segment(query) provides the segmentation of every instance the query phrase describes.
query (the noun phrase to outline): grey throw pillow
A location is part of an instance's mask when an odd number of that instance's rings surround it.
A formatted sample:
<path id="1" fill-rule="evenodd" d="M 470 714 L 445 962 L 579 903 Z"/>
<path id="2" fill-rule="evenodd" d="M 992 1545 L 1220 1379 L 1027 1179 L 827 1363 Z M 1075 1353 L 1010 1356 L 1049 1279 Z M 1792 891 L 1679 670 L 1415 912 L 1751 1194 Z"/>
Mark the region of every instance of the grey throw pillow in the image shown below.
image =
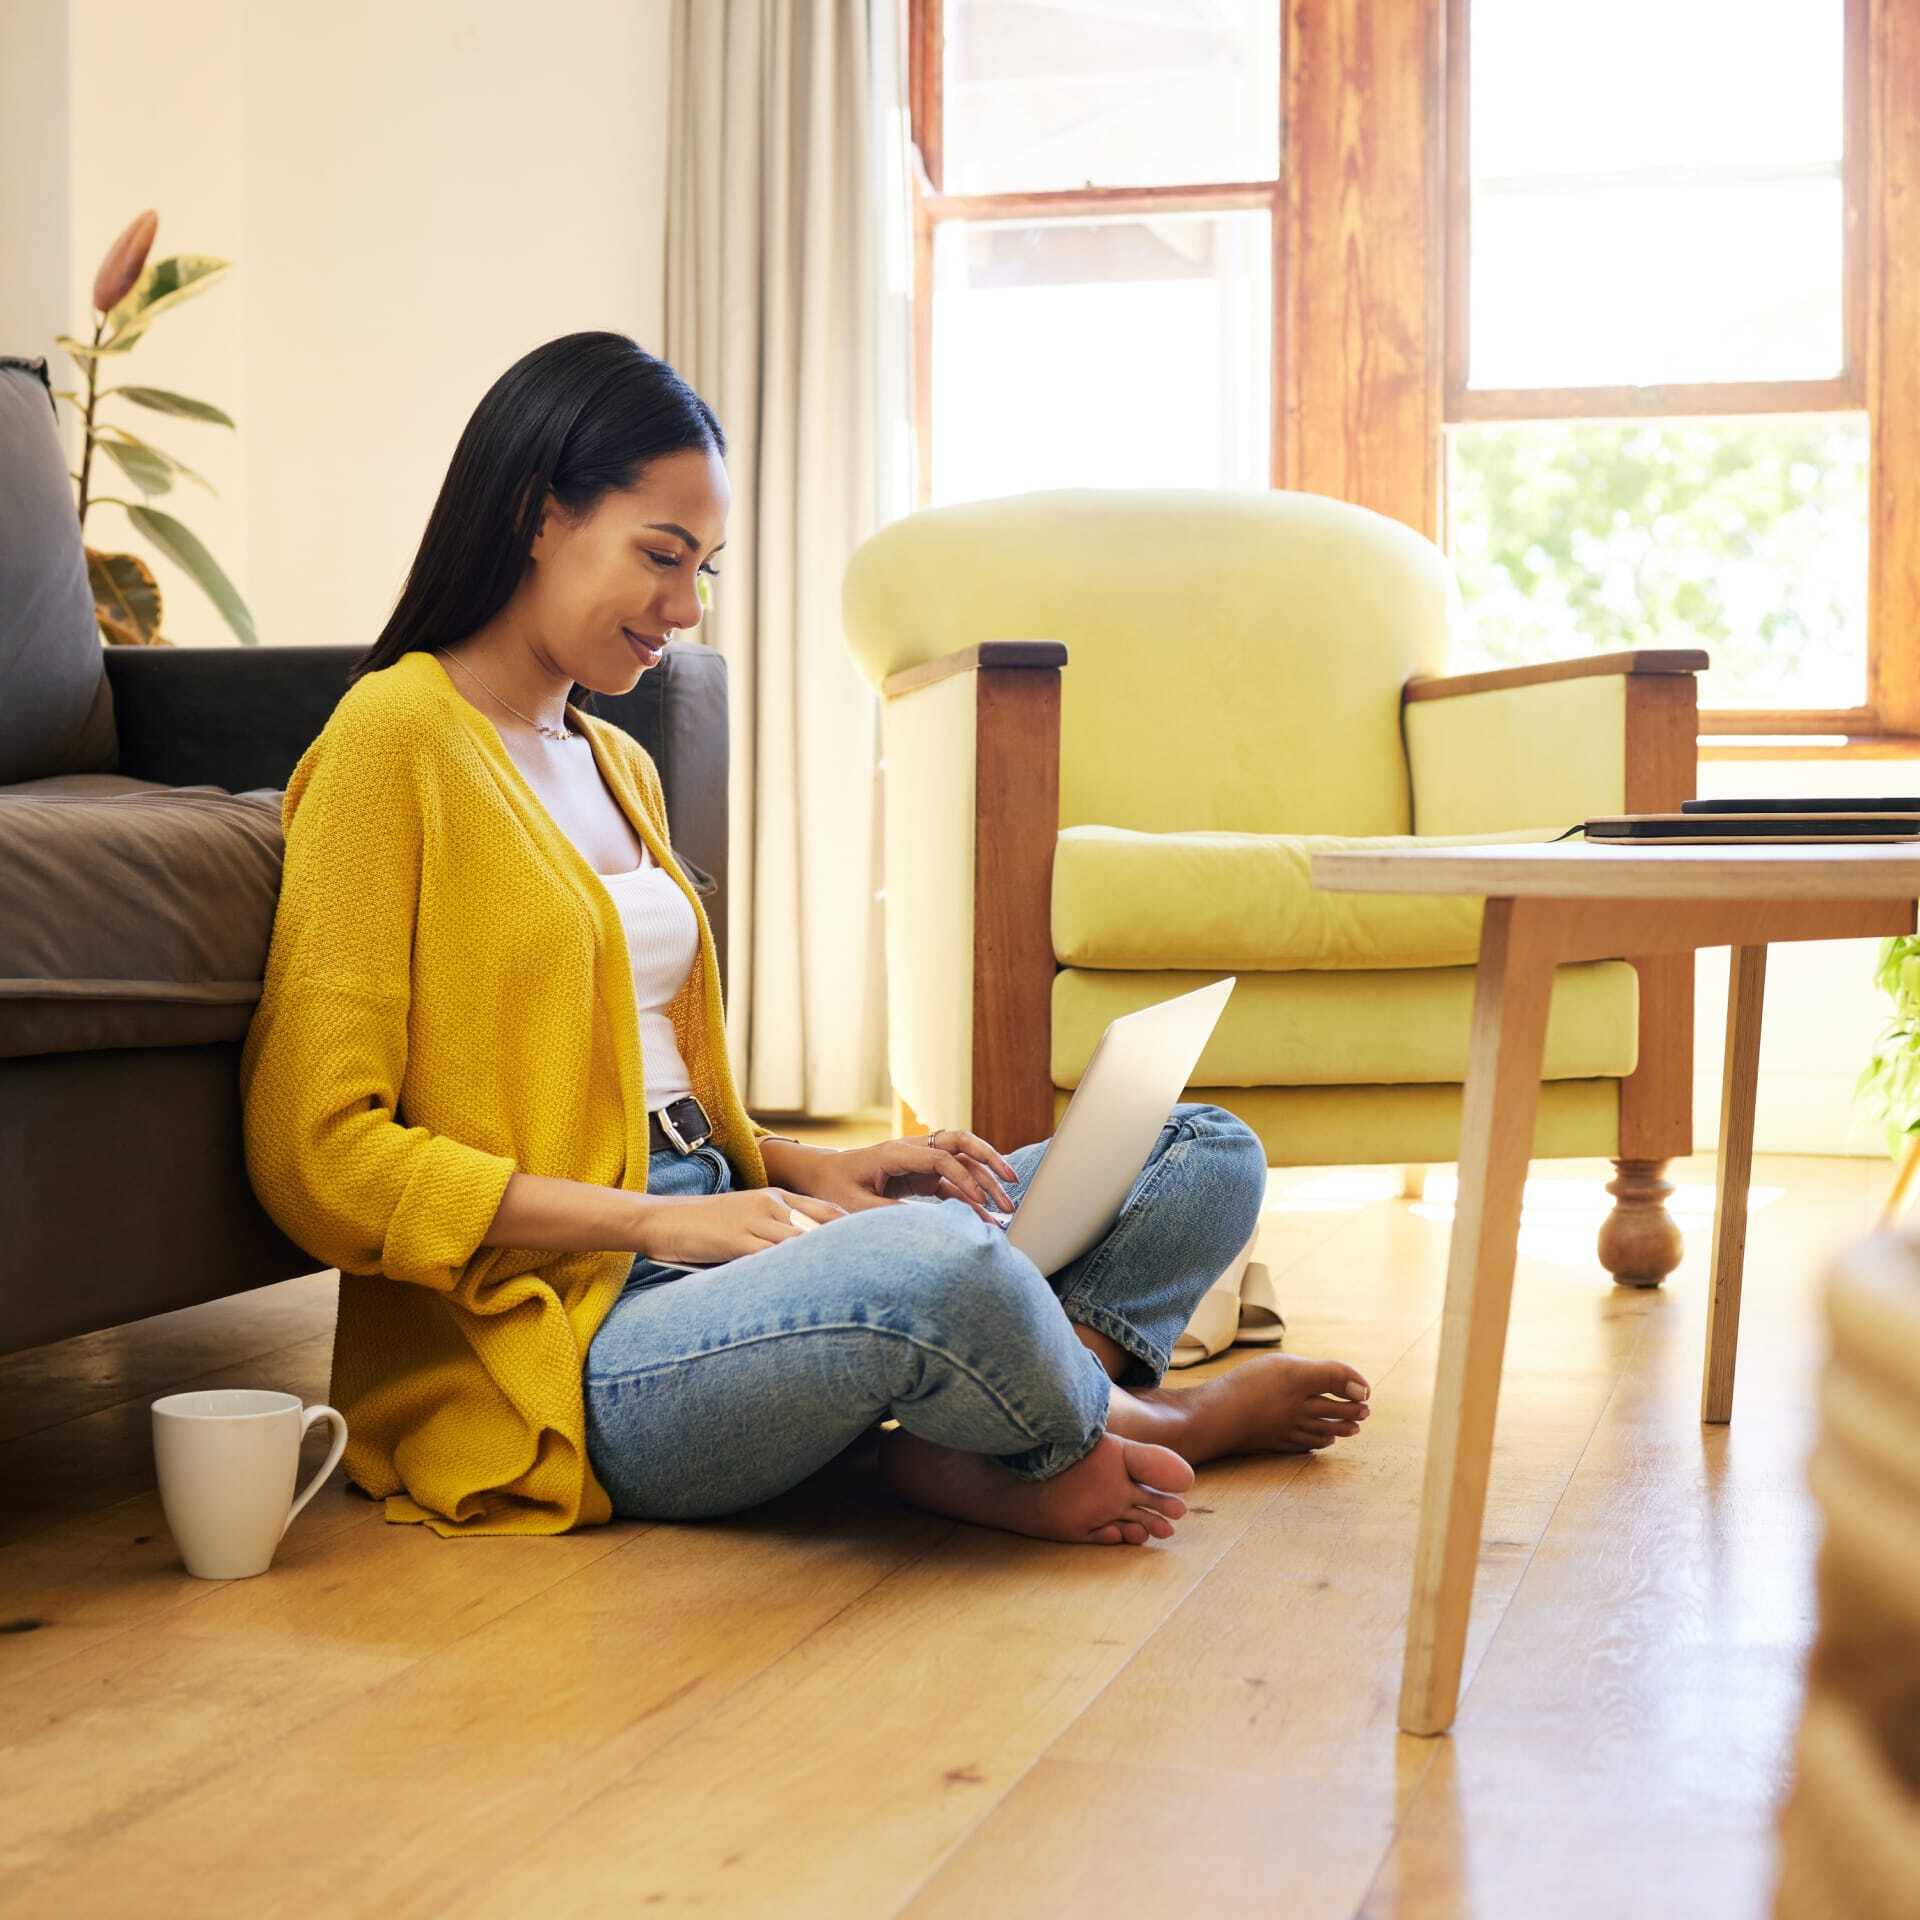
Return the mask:
<path id="1" fill-rule="evenodd" d="M 0 356 L 0 786 L 55 775 L 112 771 L 118 766 L 117 736 L 102 643 L 46 360 Z"/>

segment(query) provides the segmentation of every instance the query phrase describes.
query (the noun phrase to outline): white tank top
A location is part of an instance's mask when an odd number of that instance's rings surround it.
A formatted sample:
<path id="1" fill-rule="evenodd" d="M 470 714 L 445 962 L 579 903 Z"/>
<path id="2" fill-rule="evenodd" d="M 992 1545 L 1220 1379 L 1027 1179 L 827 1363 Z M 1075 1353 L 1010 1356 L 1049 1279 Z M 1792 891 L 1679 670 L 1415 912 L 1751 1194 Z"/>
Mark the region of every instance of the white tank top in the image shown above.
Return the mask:
<path id="1" fill-rule="evenodd" d="M 599 875 L 621 915 L 631 959 L 647 1107 L 652 1112 L 692 1091 L 690 1077 L 665 1008 L 680 991 L 699 953 L 698 927 L 691 908 L 673 879 L 643 850 L 643 865 L 630 871 Z"/>

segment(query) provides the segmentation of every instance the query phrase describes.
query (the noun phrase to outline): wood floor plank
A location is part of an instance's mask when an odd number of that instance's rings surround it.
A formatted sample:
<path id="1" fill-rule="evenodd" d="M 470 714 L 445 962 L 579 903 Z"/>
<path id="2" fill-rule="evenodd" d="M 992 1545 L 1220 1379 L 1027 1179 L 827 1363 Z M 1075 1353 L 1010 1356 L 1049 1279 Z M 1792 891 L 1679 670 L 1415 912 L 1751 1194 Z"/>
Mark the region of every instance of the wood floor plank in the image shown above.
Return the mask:
<path id="1" fill-rule="evenodd" d="M 1660 1907 L 1761 1920 L 1769 1907 L 1774 1809 L 1785 1786 L 1815 1608 L 1812 1575 L 1818 1519 L 1803 1486 L 1820 1350 L 1815 1281 L 1829 1252 L 1863 1228 L 1866 1210 L 1852 1192 L 1763 1213 L 1765 1257 L 1749 1257 L 1739 1405 L 1731 1428 L 1700 1423 L 1697 1384 L 1708 1320 L 1703 1248 L 1649 1303 L 1646 1330 L 1476 1673 L 1443 1760 L 1425 1777 L 1363 1914 L 1430 1917 L 1543 1910 L 1576 1917 L 1640 1911 L 1657 1886 Z"/>
<path id="2" fill-rule="evenodd" d="M 298 1395 L 307 1405 L 325 1402 L 331 1370 L 331 1330 L 264 1354 L 257 1353 L 183 1379 L 157 1382 L 152 1389 L 73 1419 L 34 1428 L 0 1446 L 0 1550 L 61 1522 L 82 1510 L 113 1505 L 154 1487 L 151 1401 L 167 1393 L 190 1389 L 264 1386 Z M 299 1460 L 303 1476 L 326 1457 L 325 1434 L 306 1435 Z"/>
<path id="3" fill-rule="evenodd" d="M 260 1360 L 319 1336 L 331 1337 L 337 1308 L 338 1274 L 331 1269 L 57 1343 L 0 1357 L 0 1446 L 34 1430 L 72 1420 L 131 1399 L 147 1402 L 208 1371 Z"/>
<path id="4" fill-rule="evenodd" d="M 1432 1763 L 1437 1743 L 1397 1733 L 1396 1701 L 1440 1328 L 1433 1323 L 1375 1386 L 1364 1433 L 1305 1464 L 1180 1607 L 906 1909 L 914 1920 L 955 1920 L 978 1911 L 1009 1858 L 1029 1864 L 1033 1889 L 1072 1875 L 1091 1914 L 1131 1897 L 1132 1850 L 1086 1858 L 1085 1834 L 1113 1826 L 1124 1810 L 1102 1783 L 1111 1770 L 1136 1760 L 1152 1771 L 1155 1828 L 1167 1833 L 1210 1832 L 1203 1877 L 1208 1906 L 1224 1913 L 1350 1916 L 1390 1847 L 1396 1821 Z M 1469 1684 L 1639 1337 L 1645 1298 L 1521 1263 L 1464 1670 Z M 1443 1272 L 1445 1223 L 1380 1209 L 1333 1250 L 1344 1257 L 1373 1242 L 1375 1257 Z M 1337 1304 L 1345 1265 L 1295 1280 L 1289 1326 L 1311 1352 L 1326 1348 L 1318 1318 L 1322 1302 Z M 1210 1808 L 1218 1792 L 1240 1805 L 1253 1791 L 1259 1782 L 1264 1815 L 1218 1829 Z M 1003 1910 L 1022 1915 L 1058 1911 L 1022 1889 Z M 1270 1463 L 1249 1459 L 1211 1470 L 1261 1473 Z M 1084 1806 L 1059 1804 L 1077 1781 L 1093 1796 Z M 1295 1862 L 1315 1862 L 1312 1886 L 1297 1885 Z"/>
<path id="5" fill-rule="evenodd" d="M 167 1527 L 157 1491 L 151 1490 L 107 1507 L 84 1512 L 0 1550 L 0 1698 L 7 1698 L 28 1676 L 119 1634 L 170 1623 L 184 1610 L 226 1590 L 223 1583 L 188 1576 Z M 344 1527 L 386 1523 L 379 1505 L 346 1495 L 337 1479 L 317 1492 L 277 1550 L 272 1572 L 290 1568 L 324 1536 Z"/>
<path id="6" fill-rule="evenodd" d="M 444 1542 L 330 1486 L 304 1511 L 265 1578 L 199 1583 L 180 1567 L 153 1490 L 148 1402 L 185 1384 L 267 1384 L 323 1399 L 330 1281 L 292 1284 L 173 1317 L 146 1349 L 138 1326 L 0 1364 L 10 1394 L 0 1493 L 0 1915 L 275 1912 L 293 1887 L 308 1915 L 556 1915 L 695 1906 L 712 1915 L 1094 1916 L 1176 1902 L 1217 1914 L 1418 1920 L 1689 1910 L 1723 1920 L 1759 1920 L 1770 1873 L 1769 1809 L 1787 1751 L 1813 1615 L 1814 1510 L 1803 1477 L 1822 1342 L 1816 1286 L 1827 1254 L 1870 1228 L 1889 1173 L 1884 1161 L 1756 1160 L 1735 1420 L 1705 1436 L 1697 1420 L 1714 1166 L 1704 1155 L 1676 1166 L 1690 1255 L 1661 1290 L 1614 1289 L 1592 1259 L 1604 1166 L 1543 1166 L 1524 1223 L 1460 1718 L 1445 1740 L 1401 1737 L 1392 1725 L 1448 1227 L 1445 1204 L 1401 1202 L 1395 1171 L 1276 1174 L 1260 1250 L 1278 1279 L 1291 1350 L 1350 1360 L 1375 1382 L 1363 1435 L 1315 1459 L 1248 1458 L 1204 1468 L 1177 1536 L 1141 1550 L 1058 1548 L 809 1483 L 752 1514 L 681 1526 L 619 1526 L 539 1541 Z M 1246 1353 L 1171 1376 L 1197 1384 Z"/>
<path id="7" fill-rule="evenodd" d="M 463 1916 L 592 1916 L 657 1895 L 666 1908 L 717 1904 L 725 1912 L 845 1919 L 892 1914 L 927 1870 L 1104 1688 L 1144 1635 L 1200 1580 L 1272 1495 L 1272 1469 L 1209 1487 L 1208 1513 L 1191 1515 L 1167 1549 L 1084 1549 L 958 1524 L 942 1546 L 878 1584 L 643 1764 L 615 1778 L 524 1854 L 459 1900 Z"/>
<path id="8" fill-rule="evenodd" d="M 364 1703 L 424 1655 L 457 1642 L 615 1549 L 619 1540 L 606 1529 L 548 1539 L 489 1539 L 482 1558 L 425 1532 L 376 1521 L 289 1537 L 264 1577 L 192 1584 L 202 1592 L 69 1658 L 19 1676 L 3 1674 L 6 1717 L 0 1732 L 0 1802 L 8 1809 L 8 1833 L 0 1843 L 0 1912 L 91 1911 L 90 1899 L 29 1891 L 42 1875 L 68 1872 L 94 1884 L 96 1899 L 128 1878 L 100 1877 L 111 1837 L 168 1812 L 212 1775 L 234 1776 L 243 1795 L 258 1793 L 261 1774 L 282 1764 L 288 1740 L 318 1715 L 344 1702 Z"/>
<path id="9" fill-rule="evenodd" d="M 219 1886 L 225 1912 L 275 1912 L 293 1885 L 309 1912 L 359 1912 L 375 1886 L 382 1920 L 450 1913 L 482 1893 L 517 1857 L 686 1729 L 707 1722 L 735 1691 L 952 1532 L 952 1522 L 899 1507 L 865 1507 L 800 1489 L 753 1519 L 651 1529 L 623 1523 L 586 1534 L 602 1551 L 532 1594 L 524 1590 L 435 1653 L 407 1659 L 408 1640 L 363 1611 L 329 1619 L 339 1633 L 320 1642 L 313 1622 L 257 1612 L 235 1638 L 241 1649 L 305 1650 L 315 1669 L 339 1668 L 343 1693 L 276 1740 L 271 1766 L 221 1765 L 156 1808 L 143 1799 L 133 1766 L 109 1772 L 121 1798 L 95 1813 L 84 1839 L 0 1901 L 0 1913 L 95 1912 L 137 1871 L 145 1910 L 205 1911 L 197 1890 Z M 421 1543 L 476 1609 L 482 1595 L 501 1595 L 494 1548 L 552 1548 L 567 1540 L 438 1542 L 412 1528 L 387 1530 Z M 447 1623 L 463 1611 L 445 1592 L 422 1614 Z M 319 1609 L 337 1582 L 291 1582 Z"/>

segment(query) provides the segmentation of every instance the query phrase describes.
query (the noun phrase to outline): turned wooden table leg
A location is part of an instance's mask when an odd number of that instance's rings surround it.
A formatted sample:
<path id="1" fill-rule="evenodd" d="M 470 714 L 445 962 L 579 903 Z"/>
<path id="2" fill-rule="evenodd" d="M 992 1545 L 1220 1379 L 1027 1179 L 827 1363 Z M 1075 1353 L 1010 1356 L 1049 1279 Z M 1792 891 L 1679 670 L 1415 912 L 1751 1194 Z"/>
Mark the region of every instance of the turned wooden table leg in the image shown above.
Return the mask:
<path id="1" fill-rule="evenodd" d="M 1449 1728 L 1455 1715 L 1482 1524 L 1523 1197 L 1538 1107 L 1546 1021 L 1554 968 L 1548 912 L 1531 902 L 1490 898 L 1484 916 L 1465 1083 L 1456 1202 L 1399 1707 L 1399 1726 L 1410 1734 L 1432 1735 Z"/>
<path id="2" fill-rule="evenodd" d="M 1732 953 L 1709 1305 L 1701 1419 L 1707 1423 L 1729 1423 L 1731 1416 L 1748 1210 L 1766 959 L 1765 946 L 1735 948 Z"/>
<path id="3" fill-rule="evenodd" d="M 1664 1205 L 1674 1189 L 1664 1177 L 1668 1160 L 1615 1159 L 1616 1178 L 1605 1189 L 1617 1202 L 1600 1230 L 1597 1249 L 1600 1262 L 1618 1283 L 1644 1287 L 1658 1286 L 1680 1263 L 1684 1250 L 1682 1234 Z"/>

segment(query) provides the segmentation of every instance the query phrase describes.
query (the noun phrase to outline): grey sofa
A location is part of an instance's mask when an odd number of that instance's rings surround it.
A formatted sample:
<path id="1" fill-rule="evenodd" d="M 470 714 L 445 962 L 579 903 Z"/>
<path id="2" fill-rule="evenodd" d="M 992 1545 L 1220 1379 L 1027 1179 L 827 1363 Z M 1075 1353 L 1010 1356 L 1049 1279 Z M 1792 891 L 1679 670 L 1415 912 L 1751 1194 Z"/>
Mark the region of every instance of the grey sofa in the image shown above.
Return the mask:
<path id="1" fill-rule="evenodd" d="M 237 1061 L 261 982 L 279 887 L 281 793 L 298 758 L 328 718 L 364 645 L 102 646 L 93 616 L 82 545 L 43 361 L 0 360 L 0 1353 L 10 1353 L 311 1272 L 320 1264 L 280 1233 L 255 1200 L 244 1168 Z M 725 974 L 728 726 L 726 662 L 706 647 L 678 645 L 625 696 L 593 695 L 590 709 L 626 729 L 652 753 L 661 770 L 674 849 L 704 900 Z"/>

